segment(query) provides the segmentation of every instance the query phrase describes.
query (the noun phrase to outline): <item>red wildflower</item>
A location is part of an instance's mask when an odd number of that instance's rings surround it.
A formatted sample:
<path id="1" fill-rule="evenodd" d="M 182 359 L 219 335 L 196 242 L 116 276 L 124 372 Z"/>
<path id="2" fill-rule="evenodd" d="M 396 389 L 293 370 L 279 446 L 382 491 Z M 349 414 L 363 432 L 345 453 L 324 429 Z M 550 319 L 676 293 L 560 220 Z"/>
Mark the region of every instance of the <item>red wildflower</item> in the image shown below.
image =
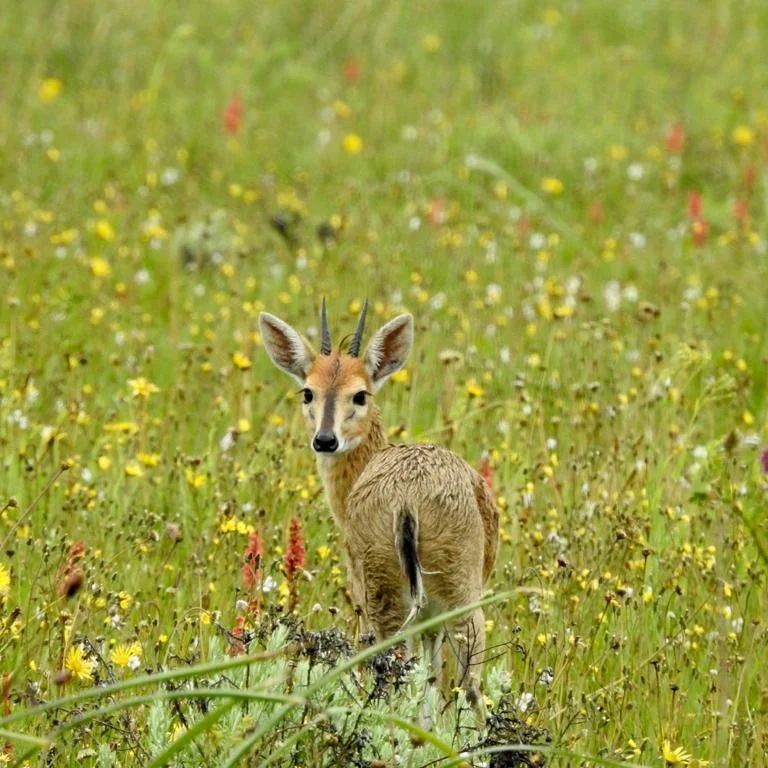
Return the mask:
<path id="1" fill-rule="evenodd" d="M 761 453 L 760 460 L 762 471 L 766 474 L 768 474 L 768 447 L 765 447 Z"/>
<path id="2" fill-rule="evenodd" d="M 223 116 L 224 120 L 224 127 L 226 132 L 233 135 L 238 133 L 241 127 L 243 118 L 243 102 L 239 95 L 233 95 L 225 107 Z"/>
<path id="3" fill-rule="evenodd" d="M 737 221 L 743 222 L 747 219 L 749 211 L 747 200 L 740 198 L 734 202 L 733 209 L 733 214 Z"/>
<path id="4" fill-rule="evenodd" d="M 481 459 L 478 469 L 479 473 L 483 478 L 489 487 L 493 490 L 493 477 L 495 471 L 488 454 L 485 454 Z"/>
<path id="5" fill-rule="evenodd" d="M 677 154 L 681 153 L 684 147 L 685 141 L 685 131 L 683 126 L 680 122 L 675 122 L 669 126 L 665 139 L 666 148 L 670 153 Z"/>
<path id="6" fill-rule="evenodd" d="M 295 610 L 298 600 L 295 577 L 299 569 L 303 567 L 306 559 L 306 550 L 300 521 L 297 517 L 293 517 L 290 522 L 289 535 L 289 542 L 283 560 L 284 569 L 289 589 L 289 595 L 288 608 L 291 612 Z"/>
<path id="7" fill-rule="evenodd" d="M 688 215 L 692 219 L 691 228 L 692 237 L 695 245 L 700 246 L 704 244 L 708 238 L 710 227 L 710 223 L 703 215 L 702 195 L 699 191 L 694 190 L 689 193 L 688 200 Z"/>
<path id="8" fill-rule="evenodd" d="M 691 228 L 694 243 L 698 246 L 704 245 L 709 235 L 710 225 L 708 219 L 700 218 L 693 221 Z"/>
<path id="9" fill-rule="evenodd" d="M 249 541 L 244 553 L 244 562 L 241 570 L 243 585 L 247 590 L 253 589 L 259 581 L 260 573 L 261 558 L 263 554 L 263 542 L 258 531 L 249 535 Z"/>
<path id="10" fill-rule="evenodd" d="M 699 218 L 701 216 L 702 208 L 702 197 L 700 192 L 694 190 L 689 193 L 688 200 L 688 214 L 690 218 L 695 219 Z"/>
<path id="11" fill-rule="evenodd" d="M 350 56 L 344 61 L 343 68 L 343 77 L 349 82 L 354 82 L 358 80 L 360 73 L 360 60 L 355 56 Z"/>
<path id="12" fill-rule="evenodd" d="M 293 578 L 298 570 L 304 566 L 306 558 L 306 552 L 301 523 L 297 517 L 293 517 L 290 522 L 289 535 L 289 543 L 283 559 L 285 573 L 289 580 Z"/>
<path id="13" fill-rule="evenodd" d="M 754 185 L 757 179 L 757 173 L 754 167 L 750 165 L 745 168 L 742 175 L 742 180 L 743 184 L 747 189 L 751 189 Z"/>

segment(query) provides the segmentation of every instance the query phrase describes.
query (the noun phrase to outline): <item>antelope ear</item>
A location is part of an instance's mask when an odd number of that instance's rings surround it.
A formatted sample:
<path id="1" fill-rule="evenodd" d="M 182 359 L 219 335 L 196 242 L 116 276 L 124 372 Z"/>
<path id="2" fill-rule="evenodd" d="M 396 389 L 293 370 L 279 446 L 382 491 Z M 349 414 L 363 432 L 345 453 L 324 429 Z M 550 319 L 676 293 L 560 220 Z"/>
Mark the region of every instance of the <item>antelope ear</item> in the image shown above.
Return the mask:
<path id="1" fill-rule="evenodd" d="M 388 322 L 375 333 L 365 352 L 364 363 L 373 383 L 374 391 L 378 390 L 389 377 L 403 366 L 411 350 L 413 339 L 413 316 L 409 314 L 403 314 Z"/>
<path id="2" fill-rule="evenodd" d="M 275 365 L 303 385 L 310 367 L 315 358 L 316 354 L 307 340 L 289 325 L 279 318 L 263 311 L 259 316 L 259 326 L 264 346 L 269 356 Z"/>

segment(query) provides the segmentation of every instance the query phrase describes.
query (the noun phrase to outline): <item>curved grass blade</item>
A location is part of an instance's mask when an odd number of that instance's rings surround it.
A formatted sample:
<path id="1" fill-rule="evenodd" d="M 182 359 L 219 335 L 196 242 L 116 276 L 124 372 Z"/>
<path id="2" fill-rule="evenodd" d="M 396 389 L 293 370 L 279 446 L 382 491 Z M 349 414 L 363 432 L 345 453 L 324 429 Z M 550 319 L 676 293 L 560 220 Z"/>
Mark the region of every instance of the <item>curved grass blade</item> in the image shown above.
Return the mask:
<path id="1" fill-rule="evenodd" d="M 157 768 L 168 764 L 172 758 L 187 749 L 197 737 L 210 728 L 238 703 L 237 699 L 233 699 L 224 703 L 199 720 L 176 739 L 166 748 L 152 758 L 147 768 Z"/>
<path id="2" fill-rule="evenodd" d="M 36 745 L 39 748 L 46 748 L 51 746 L 51 742 L 47 739 L 43 737 L 39 737 L 25 734 L 0 728 L 0 739 L 4 739 L 13 742 L 19 742 Z"/>
<path id="3" fill-rule="evenodd" d="M 102 688 L 91 688 L 32 707 L 20 710 L 0 718 L 0 728 L 21 720 L 25 720 L 61 707 L 70 707 L 94 699 L 105 697 L 122 691 L 145 686 L 152 687 L 160 683 L 205 675 L 241 667 L 278 657 L 284 654 L 285 650 L 279 650 L 218 661 L 131 678 Z"/>
<path id="4" fill-rule="evenodd" d="M 380 652 L 392 646 L 424 631 L 466 614 L 474 610 L 509 598 L 514 594 L 530 590 L 518 589 L 489 596 L 478 601 L 431 618 L 416 625 L 411 626 L 395 635 L 379 642 L 362 651 L 339 665 L 307 687 L 305 696 L 308 700 L 313 693 L 330 684 L 362 662 Z M 227 757 L 226 761 L 222 764 L 222 768 L 233 768 L 240 763 L 241 759 L 250 752 L 265 734 L 276 727 L 290 712 L 295 705 L 288 703 L 239 744 Z"/>

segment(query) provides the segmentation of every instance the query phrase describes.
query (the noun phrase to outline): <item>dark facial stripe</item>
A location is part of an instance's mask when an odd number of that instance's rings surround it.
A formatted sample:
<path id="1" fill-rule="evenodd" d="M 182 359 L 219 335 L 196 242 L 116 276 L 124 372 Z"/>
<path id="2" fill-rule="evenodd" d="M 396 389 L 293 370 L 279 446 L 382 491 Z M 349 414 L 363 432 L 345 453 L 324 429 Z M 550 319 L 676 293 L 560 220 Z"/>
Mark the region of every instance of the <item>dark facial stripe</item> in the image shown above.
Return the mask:
<path id="1" fill-rule="evenodd" d="M 322 418 L 319 430 L 320 433 L 333 432 L 335 408 L 336 392 L 332 390 L 327 393 L 324 404 Z"/>

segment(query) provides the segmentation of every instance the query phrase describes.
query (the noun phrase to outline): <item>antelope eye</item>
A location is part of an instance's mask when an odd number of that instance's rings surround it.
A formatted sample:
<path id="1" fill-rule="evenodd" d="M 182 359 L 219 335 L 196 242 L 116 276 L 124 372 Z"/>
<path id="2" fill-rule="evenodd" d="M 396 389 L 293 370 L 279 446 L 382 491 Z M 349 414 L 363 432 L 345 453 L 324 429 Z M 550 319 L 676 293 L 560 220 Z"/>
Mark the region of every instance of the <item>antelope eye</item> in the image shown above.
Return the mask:
<path id="1" fill-rule="evenodd" d="M 366 399 L 367 391 L 361 391 L 354 394 L 352 399 L 354 404 L 360 406 L 364 406 L 366 403 Z"/>
<path id="2" fill-rule="evenodd" d="M 311 390 L 306 388 L 302 390 L 304 404 L 310 404 L 313 400 L 314 396 Z"/>

